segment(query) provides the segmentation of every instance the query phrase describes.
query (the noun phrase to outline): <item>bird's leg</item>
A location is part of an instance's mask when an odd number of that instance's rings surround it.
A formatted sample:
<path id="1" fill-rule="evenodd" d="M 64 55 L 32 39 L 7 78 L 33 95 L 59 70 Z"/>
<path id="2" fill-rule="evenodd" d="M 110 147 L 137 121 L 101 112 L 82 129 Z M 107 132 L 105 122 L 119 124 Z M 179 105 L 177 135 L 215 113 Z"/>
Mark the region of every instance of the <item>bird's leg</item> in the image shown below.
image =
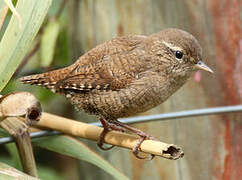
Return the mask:
<path id="1" fill-rule="evenodd" d="M 140 150 L 140 147 L 143 141 L 147 139 L 152 140 L 157 140 L 156 138 L 150 135 L 149 135 L 142 131 L 136 128 L 130 126 L 126 124 L 122 123 L 118 121 L 114 121 L 115 124 L 128 130 L 140 136 L 140 138 L 138 142 L 133 148 L 132 150 L 134 155 L 138 158 L 141 159 L 145 159 L 145 157 L 140 157 L 138 154 Z M 151 157 L 151 161 L 154 157 L 154 156 L 152 153 Z"/>
<path id="2" fill-rule="evenodd" d="M 113 145 L 109 147 L 105 148 L 103 147 L 104 139 L 106 135 L 109 131 L 114 130 L 124 132 L 125 130 L 124 128 L 120 127 L 117 126 L 117 125 L 110 123 L 103 118 L 100 118 L 100 121 L 104 129 L 101 134 L 97 143 L 98 147 L 102 149 L 103 150 L 109 150 L 113 148 L 114 147 Z"/>

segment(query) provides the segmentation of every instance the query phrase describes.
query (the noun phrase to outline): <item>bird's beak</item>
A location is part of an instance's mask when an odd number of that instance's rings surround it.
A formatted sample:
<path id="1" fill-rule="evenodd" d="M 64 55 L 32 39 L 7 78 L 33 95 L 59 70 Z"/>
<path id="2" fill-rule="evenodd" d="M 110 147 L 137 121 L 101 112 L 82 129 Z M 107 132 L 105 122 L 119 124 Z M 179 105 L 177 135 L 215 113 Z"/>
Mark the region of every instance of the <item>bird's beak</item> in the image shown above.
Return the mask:
<path id="1" fill-rule="evenodd" d="M 212 69 L 206 65 L 203 61 L 199 60 L 196 65 L 195 64 L 196 69 L 201 70 L 208 71 L 206 72 L 214 73 Z"/>

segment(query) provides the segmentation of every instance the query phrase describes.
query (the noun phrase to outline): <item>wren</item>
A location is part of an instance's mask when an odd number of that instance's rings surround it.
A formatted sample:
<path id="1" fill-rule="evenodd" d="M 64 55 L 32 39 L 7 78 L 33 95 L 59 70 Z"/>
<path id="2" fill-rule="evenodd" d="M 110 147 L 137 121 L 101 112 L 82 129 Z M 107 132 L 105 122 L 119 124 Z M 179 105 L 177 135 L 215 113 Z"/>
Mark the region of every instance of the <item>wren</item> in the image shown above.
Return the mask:
<path id="1" fill-rule="evenodd" d="M 133 152 L 136 157 L 141 158 L 138 154 L 141 143 L 146 139 L 155 139 L 154 137 L 147 134 L 142 131 L 118 121 L 117 118 L 132 116 L 138 113 L 144 112 L 160 104 L 166 100 L 182 86 L 196 70 L 204 70 L 211 73 L 213 72 L 202 60 L 202 49 L 197 40 L 190 33 L 174 28 L 169 28 L 149 36 L 137 35 L 133 35 L 114 38 L 99 45 L 89 51 L 82 56 L 73 64 L 64 68 L 48 72 L 42 74 L 32 75 L 20 78 L 21 82 L 29 84 L 42 86 L 55 92 L 60 94 L 64 94 L 77 108 L 98 116 L 104 128 L 98 142 L 98 146 L 105 150 L 113 147 L 105 148 L 103 146 L 105 135 L 111 130 L 128 130 L 140 136 L 139 143 L 133 148 Z"/>

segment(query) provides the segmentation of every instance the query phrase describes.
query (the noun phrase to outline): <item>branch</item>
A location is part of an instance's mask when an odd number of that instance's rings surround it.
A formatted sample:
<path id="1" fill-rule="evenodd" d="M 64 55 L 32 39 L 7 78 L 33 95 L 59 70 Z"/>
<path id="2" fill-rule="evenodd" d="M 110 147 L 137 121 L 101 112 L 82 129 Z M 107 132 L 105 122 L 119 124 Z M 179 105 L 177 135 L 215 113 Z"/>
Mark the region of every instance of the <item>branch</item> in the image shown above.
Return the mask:
<path id="1" fill-rule="evenodd" d="M 46 128 L 63 132 L 67 134 L 84 138 L 96 141 L 98 140 L 103 128 L 84 123 L 72 120 L 54 115 L 47 113 L 43 113 L 41 119 L 36 125 L 38 127 Z M 167 144 L 162 142 L 150 140 L 145 140 L 141 145 L 141 151 L 148 154 L 152 154 L 163 157 L 169 159 L 175 160 L 183 157 L 184 153 L 180 148 L 175 145 L 171 144 Z M 138 140 L 136 136 L 128 134 L 115 131 L 110 131 L 105 137 L 105 142 L 113 145 L 126 148 L 131 149 L 137 144 Z"/>
<path id="2" fill-rule="evenodd" d="M 199 116 L 203 116 L 221 114 L 235 113 L 242 112 L 242 105 L 236 105 L 232 106 L 227 106 L 217 107 L 202 109 L 189 110 L 185 111 L 166 113 L 154 115 L 150 115 L 134 117 L 119 119 L 122 122 L 128 124 L 134 124 L 148 122 L 158 121 L 171 120 L 175 120 L 181 118 L 186 118 Z M 62 133 L 58 131 L 42 130 L 43 131 L 34 132 L 30 134 L 31 139 L 36 138 L 47 136 L 57 135 Z M 10 137 L 3 137 L 1 138 L 0 139 L 0 145 L 8 143 L 13 142 L 13 139 Z M 101 126 L 101 122 L 96 122 L 92 123 L 88 123 L 97 126 Z M 0 117 L 1 115 L 1 110 L 0 112 Z"/>
<path id="3" fill-rule="evenodd" d="M 37 177 L 37 170 L 34 157 L 32 148 L 31 141 L 28 131 L 28 126 L 23 122 L 18 119 L 19 118 L 13 117 L 9 117 L 7 118 L 6 118 L 2 121 L 0 123 L 1 126 L 11 134 L 16 141 L 16 143 L 21 160 L 22 165 L 23 167 L 23 171 L 28 174 L 32 176 Z"/>
<path id="4" fill-rule="evenodd" d="M 8 130 L 8 126 L 4 126 L 4 119 L 10 118 L 12 119 L 17 118 L 21 120 L 23 116 L 26 122 L 31 125 L 36 124 L 37 127 L 42 127 L 47 128 L 51 130 L 56 130 L 67 134 L 97 141 L 99 138 L 103 130 L 103 128 L 88 124 L 53 115 L 44 112 L 40 119 L 41 113 L 41 108 L 39 103 L 35 97 L 31 94 L 26 92 L 18 92 L 16 93 L 11 93 L 1 97 L 0 100 L 0 121 L 3 120 L 1 125 Z M 162 142 L 150 140 L 145 140 L 141 145 L 141 151 L 145 153 L 152 154 L 166 158 L 175 160 L 181 158 L 184 154 L 180 148 L 175 145 L 171 144 L 167 144 Z M 110 131 L 105 137 L 105 142 L 109 144 L 126 148 L 131 149 L 136 145 L 139 139 L 136 136 L 128 134 L 115 131 Z M 10 121 L 12 128 L 16 130 L 14 123 Z M 9 130 L 11 135 L 16 136 L 14 130 L 12 134 Z"/>
<path id="5" fill-rule="evenodd" d="M 37 171 L 33 153 L 30 136 L 28 130 L 28 126 L 33 124 L 40 119 L 41 113 L 42 112 L 40 104 L 36 98 L 31 94 L 27 92 L 16 92 L 14 93 L 10 93 L 4 96 L 0 96 L 0 126 L 6 130 L 16 141 L 16 143 L 23 168 L 24 172 L 32 176 L 37 177 Z M 23 119 L 23 121 L 19 121 Z"/>

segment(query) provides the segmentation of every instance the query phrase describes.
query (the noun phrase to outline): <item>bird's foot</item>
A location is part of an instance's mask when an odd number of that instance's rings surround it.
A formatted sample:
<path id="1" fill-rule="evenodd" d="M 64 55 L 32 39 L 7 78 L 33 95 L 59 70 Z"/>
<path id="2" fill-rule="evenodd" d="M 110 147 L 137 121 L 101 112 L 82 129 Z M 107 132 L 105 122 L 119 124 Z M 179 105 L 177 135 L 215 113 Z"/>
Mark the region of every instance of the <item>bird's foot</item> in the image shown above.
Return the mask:
<path id="1" fill-rule="evenodd" d="M 122 132 L 125 132 L 125 129 L 121 127 L 118 127 L 117 125 L 110 123 L 104 119 L 102 118 L 100 118 L 100 121 L 104 129 L 101 134 L 97 143 L 98 147 L 103 150 L 109 150 L 113 148 L 115 146 L 113 145 L 109 147 L 105 147 L 103 146 L 104 142 L 104 139 L 106 135 L 109 131 L 114 130 Z"/>
<path id="2" fill-rule="evenodd" d="M 136 158 L 141 159 L 146 159 L 151 160 L 156 156 L 154 155 L 152 153 L 150 158 L 140 156 L 139 153 L 140 151 L 140 147 L 144 140 L 158 140 L 152 136 L 149 135 L 144 133 L 143 131 L 141 136 L 139 133 L 136 134 L 140 136 L 140 139 L 139 139 L 137 144 L 132 148 L 132 151 Z"/>
<path id="3" fill-rule="evenodd" d="M 105 147 L 103 146 L 104 142 L 104 139 L 106 135 L 110 130 L 109 129 L 104 127 L 104 129 L 101 134 L 97 143 L 98 147 L 103 150 L 109 150 L 113 148 L 114 146 L 115 145 L 111 145 L 110 147 Z"/>
<path id="4" fill-rule="evenodd" d="M 140 139 L 139 139 L 137 144 L 132 148 L 132 151 L 136 158 L 137 157 L 139 159 L 148 159 L 146 158 L 148 157 L 143 157 L 139 156 L 140 148 L 140 147 L 144 140 L 153 140 L 157 141 L 158 140 L 154 137 L 150 135 L 149 135 L 142 131 L 136 128 L 130 126 L 126 124 L 122 123 L 118 121 L 113 122 L 118 126 L 119 126 L 128 130 L 138 135 L 139 137 L 140 135 Z M 151 160 L 156 156 L 152 154 L 151 153 L 151 158 L 147 158 L 150 160 Z"/>

